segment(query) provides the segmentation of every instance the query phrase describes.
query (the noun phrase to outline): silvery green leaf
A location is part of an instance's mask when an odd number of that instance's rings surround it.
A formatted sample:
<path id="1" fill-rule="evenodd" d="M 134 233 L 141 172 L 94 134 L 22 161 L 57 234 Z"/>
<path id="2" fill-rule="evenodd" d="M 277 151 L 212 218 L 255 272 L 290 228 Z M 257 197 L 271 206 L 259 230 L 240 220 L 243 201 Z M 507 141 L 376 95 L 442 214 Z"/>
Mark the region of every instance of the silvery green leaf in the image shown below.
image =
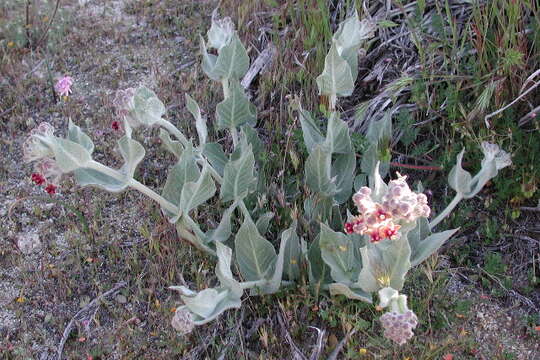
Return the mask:
<path id="1" fill-rule="evenodd" d="M 74 170 L 74 174 L 76 182 L 81 186 L 96 186 L 110 192 L 119 192 L 123 190 L 128 186 L 127 181 L 121 181 L 117 179 L 96 170 L 84 168 Z"/>
<path id="2" fill-rule="evenodd" d="M 194 314 L 198 315 L 203 318 L 206 318 L 212 314 L 218 302 L 222 300 L 226 297 L 227 293 L 225 292 L 219 292 L 213 288 L 209 288 L 201 291 L 197 293 L 193 296 L 182 295 L 181 297 L 186 305 Z"/>
<path id="3" fill-rule="evenodd" d="M 339 112 L 332 112 L 328 120 L 327 133 L 326 137 L 325 144 L 328 148 L 333 154 L 343 154 L 350 153 L 352 149 L 351 141 L 349 133 L 349 129 L 347 125 L 344 121 L 339 118 Z"/>
<path id="4" fill-rule="evenodd" d="M 373 36 L 376 25 L 373 21 L 367 20 L 360 21 L 357 12 L 355 11 L 354 15 L 346 19 L 339 25 L 338 29 L 332 38 L 336 44 L 338 53 L 347 61 L 352 71 L 353 81 L 356 80 L 358 72 L 358 52 L 363 42 Z"/>
<path id="5" fill-rule="evenodd" d="M 290 240 L 290 236 L 284 236 L 282 235 L 280 243 L 280 249 L 274 265 L 274 272 L 267 285 L 261 289 L 262 293 L 267 294 L 272 294 L 278 291 L 280 287 L 283 275 L 285 256 L 286 254 L 288 241 Z"/>
<path id="6" fill-rule="evenodd" d="M 416 224 L 414 228 L 407 233 L 407 238 L 409 242 L 411 249 L 411 263 L 414 263 L 413 259 L 417 258 L 420 250 L 420 246 L 421 242 L 431 234 L 431 232 L 427 218 L 421 217 L 416 220 Z"/>
<path id="7" fill-rule="evenodd" d="M 200 170 L 196 163 L 191 143 L 182 154 L 179 160 L 170 170 L 161 195 L 167 200 L 177 206 L 180 204 L 182 191 L 185 184 L 191 182 L 195 182 L 200 176 Z M 170 214 L 172 217 L 180 214 Z"/>
<path id="8" fill-rule="evenodd" d="M 319 245 L 322 259 L 331 268 L 331 276 L 334 281 L 348 285 L 352 283 L 358 274 L 357 266 L 358 262 L 355 258 L 353 245 L 349 238 L 345 234 L 335 232 L 321 222 L 321 228 Z"/>
<path id="9" fill-rule="evenodd" d="M 160 127 L 159 132 L 159 137 L 162 143 L 168 151 L 175 155 L 178 160 L 180 158 L 183 151 L 183 147 L 181 143 L 179 141 L 171 139 L 170 133 L 166 130 Z"/>
<path id="10" fill-rule="evenodd" d="M 399 293 L 398 291 L 390 287 L 386 287 L 378 291 L 379 297 L 379 301 L 380 299 L 379 305 L 382 309 L 388 307 L 393 300 L 397 300 Z"/>
<path id="11" fill-rule="evenodd" d="M 221 79 L 234 79 L 238 80 L 244 76 L 249 67 L 249 58 L 246 50 L 239 38 L 236 32 L 235 32 L 229 42 L 220 49 L 215 65 L 213 69 L 213 74 L 217 76 Z"/>
<path id="12" fill-rule="evenodd" d="M 284 272 L 288 279 L 289 280 L 294 280 L 298 278 L 300 274 L 300 265 L 302 253 L 299 238 L 296 232 L 297 224 L 296 220 L 291 224 L 290 228 L 284 231 L 281 236 L 282 238 L 287 237 L 288 239 L 286 243 L 284 258 Z"/>
<path id="13" fill-rule="evenodd" d="M 361 162 L 360 167 L 363 174 L 372 174 L 376 165 L 380 162 L 378 150 L 378 146 L 372 143 L 362 154 Z"/>
<path id="14" fill-rule="evenodd" d="M 488 161 L 483 160 L 481 170 L 471 179 L 470 184 L 471 190 L 467 193 L 464 194 L 464 198 L 468 199 L 473 197 L 478 194 L 485 184 L 491 179 L 496 176 L 498 172 L 495 159 L 492 159 Z"/>
<path id="15" fill-rule="evenodd" d="M 309 270 L 309 281 L 312 286 L 319 286 L 323 284 L 329 283 L 333 282 L 330 273 L 330 268 L 326 264 L 322 258 L 321 254 L 320 241 L 320 237 L 318 234 L 317 236 L 310 246 L 307 254 L 307 258 Z"/>
<path id="16" fill-rule="evenodd" d="M 457 232 L 459 228 L 454 229 L 432 234 L 427 237 L 417 244 L 416 251 L 412 253 L 411 260 L 411 266 L 415 266 L 420 264 L 439 249 L 444 243 L 447 240 Z M 411 236 L 412 231 L 407 235 Z"/>
<path id="17" fill-rule="evenodd" d="M 332 296 L 339 295 L 343 295 L 350 299 L 357 300 L 366 301 L 364 302 L 372 303 L 372 298 L 371 294 L 367 293 L 359 288 L 353 288 L 351 284 L 351 286 L 341 283 L 333 283 L 329 285 L 329 291 Z"/>
<path id="18" fill-rule="evenodd" d="M 354 179 L 354 190 L 355 192 L 359 190 L 362 187 L 367 185 L 367 173 L 361 173 L 363 174 L 358 174 Z"/>
<path id="19" fill-rule="evenodd" d="M 136 89 L 133 100 L 134 107 L 132 115 L 140 125 L 151 126 L 165 114 L 165 107 L 153 91 L 143 86 Z"/>
<path id="20" fill-rule="evenodd" d="M 230 200 L 240 201 L 251 192 L 255 189 L 256 183 L 256 178 L 254 175 L 254 164 L 255 164 L 253 152 L 251 150 L 251 146 L 247 146 L 249 147 L 243 151 L 240 158 L 238 160 L 230 161 L 226 164 L 224 171 L 223 182 L 221 186 L 220 198 L 224 201 L 232 201 Z"/>
<path id="21" fill-rule="evenodd" d="M 226 166 L 228 160 L 223 150 L 222 146 L 218 143 L 206 143 L 203 150 L 203 154 L 208 160 L 214 169 L 218 172 L 221 177 L 224 173 L 225 164 Z"/>
<path id="22" fill-rule="evenodd" d="M 351 95 L 354 89 L 354 78 L 353 80 L 351 69 L 349 65 L 339 54 L 335 43 L 333 43 L 328 54 L 325 59 L 325 65 L 322 73 L 316 80 L 319 90 L 319 95 L 336 96 L 347 96 Z"/>
<path id="23" fill-rule="evenodd" d="M 325 145 L 316 145 L 306 161 L 305 168 L 305 180 L 310 189 L 315 192 L 328 196 L 332 196 L 336 191 L 336 187 L 334 179 L 331 178 L 331 152 Z"/>
<path id="24" fill-rule="evenodd" d="M 383 255 L 384 263 L 387 269 L 390 279 L 389 286 L 397 290 L 402 290 L 405 279 L 405 275 L 412 266 L 410 261 L 411 255 L 411 249 L 406 236 L 402 235 L 401 237 L 395 240 L 390 240 L 390 246 L 384 251 Z"/>
<path id="25" fill-rule="evenodd" d="M 356 167 L 356 154 L 352 151 L 344 154 L 339 154 L 335 156 L 335 160 L 332 164 L 332 177 L 335 178 L 336 188 L 336 193 L 334 196 L 334 200 L 339 204 L 345 203 L 351 196 L 353 186 L 354 174 Z"/>
<path id="26" fill-rule="evenodd" d="M 375 121 L 370 122 L 367 133 L 366 132 L 366 137 L 371 144 L 378 144 L 382 142 L 389 142 L 392 137 L 392 117 L 390 111 L 384 115 L 382 119 Z"/>
<path id="27" fill-rule="evenodd" d="M 57 163 L 62 172 L 67 173 L 84 167 L 91 161 L 92 161 L 90 153 L 86 148 L 79 144 L 70 140 L 59 138 L 55 138 L 55 142 L 52 148 Z"/>
<path id="28" fill-rule="evenodd" d="M 203 325 L 213 320 L 227 309 L 234 308 L 238 308 L 241 306 L 241 302 L 240 298 L 236 296 L 228 289 L 205 289 L 200 292 L 194 297 L 181 296 L 186 305 L 184 306 L 194 313 L 193 321 L 195 325 Z"/>
<path id="29" fill-rule="evenodd" d="M 372 199 L 376 202 L 381 202 L 382 198 L 387 192 L 387 186 L 381 177 L 379 172 L 379 168 L 380 162 L 377 162 L 374 169 L 372 173 L 369 177 L 369 183 L 372 190 L 372 196 L 371 194 Z"/>
<path id="30" fill-rule="evenodd" d="M 247 281 L 253 281 L 267 279 L 270 272 L 275 263 L 277 255 L 273 246 L 270 242 L 260 235 L 255 225 L 250 218 L 245 218 L 244 222 L 237 234 L 235 240 L 236 259 L 241 273 Z"/>
<path id="31" fill-rule="evenodd" d="M 215 81 L 219 81 L 220 80 L 219 76 L 215 73 L 215 69 L 217 60 L 217 55 L 209 54 L 207 51 L 206 45 L 203 37 L 200 35 L 200 47 L 203 59 L 202 60 L 202 68 L 206 75 L 211 79 Z"/>
<path id="32" fill-rule="evenodd" d="M 233 275 L 231 271 L 232 255 L 232 249 L 221 243 L 217 241 L 216 246 L 216 252 L 218 259 L 218 263 L 215 270 L 217 276 L 220 282 L 221 286 L 230 290 L 233 295 L 239 298 L 243 295 L 243 290 L 238 281 L 234 279 Z"/>
<path id="33" fill-rule="evenodd" d="M 260 160 L 261 155 L 265 151 L 264 146 L 258 135 L 257 131 L 253 127 L 249 125 L 243 125 L 241 128 L 240 137 L 240 141 L 243 142 L 245 141 L 246 145 L 251 145 L 254 156 L 256 160 Z"/>
<path id="34" fill-rule="evenodd" d="M 472 177 L 470 173 L 466 171 L 462 168 L 462 161 L 465 150 L 464 148 L 457 156 L 456 165 L 452 169 L 449 174 L 448 179 L 448 183 L 452 189 L 459 193 L 464 194 L 469 194 L 471 187 L 471 183 Z"/>
<path id="35" fill-rule="evenodd" d="M 208 46 L 215 49 L 219 50 L 229 42 L 235 32 L 234 25 L 230 17 L 226 17 L 222 19 L 219 19 L 217 9 L 215 9 L 212 14 L 212 20 L 210 29 L 207 33 L 208 41 Z"/>
<path id="36" fill-rule="evenodd" d="M 196 182 L 188 182 L 184 184 L 181 193 L 179 208 L 182 213 L 187 213 L 191 210 L 202 204 L 212 197 L 213 197 L 216 191 L 216 187 L 207 167 L 203 167 L 202 173 Z"/>
<path id="37" fill-rule="evenodd" d="M 362 261 L 362 268 L 359 274 L 357 283 L 361 289 L 368 293 L 375 292 L 382 288 L 381 283 L 382 277 L 387 276 L 385 273 L 385 267 L 383 262 L 382 255 L 377 247 L 366 245 L 360 249 Z"/>
<path id="38" fill-rule="evenodd" d="M 274 216 L 274 212 L 266 212 L 259 217 L 256 222 L 256 226 L 259 232 L 259 233 L 264 235 L 268 230 L 270 223 Z"/>
<path id="39" fill-rule="evenodd" d="M 304 142 L 309 153 L 311 153 L 314 147 L 318 144 L 324 143 L 325 139 L 321 132 L 319 128 L 316 124 L 311 115 L 308 111 L 304 110 L 300 107 L 298 111 L 300 121 L 303 133 Z"/>
<path id="40" fill-rule="evenodd" d="M 94 145 L 92 141 L 89 136 L 82 131 L 79 126 L 75 125 L 70 118 L 68 128 L 67 139 L 76 143 L 84 147 L 91 155 L 94 149 Z"/>
<path id="41" fill-rule="evenodd" d="M 365 292 L 374 292 L 384 287 L 389 286 L 398 290 L 402 289 L 405 275 L 411 267 L 410 259 L 411 253 L 411 249 L 407 237 L 402 235 L 399 239 L 393 240 L 384 240 L 379 243 L 369 243 L 360 249 L 363 267 L 358 278 L 358 284 Z"/>
<path id="42" fill-rule="evenodd" d="M 235 201 L 227 210 L 223 212 L 222 218 L 217 228 L 209 231 L 208 230 L 207 237 L 209 241 L 218 242 L 224 242 L 228 240 L 231 235 L 231 218 L 233 213 L 237 206 Z"/>
<path id="43" fill-rule="evenodd" d="M 129 179 L 133 178 L 136 168 L 145 155 L 145 150 L 143 146 L 137 141 L 132 139 L 127 136 L 124 136 L 118 140 L 119 151 L 124 160 L 124 163 L 120 170 L 125 176 Z"/>
<path id="44" fill-rule="evenodd" d="M 206 120 L 202 117 L 200 109 L 196 101 L 193 99 L 186 92 L 185 97 L 187 110 L 192 114 L 195 119 L 196 123 L 195 124 L 199 139 L 199 145 L 205 144 L 208 136 L 208 132 L 206 124 Z"/>
<path id="45" fill-rule="evenodd" d="M 218 104 L 216 108 L 216 116 L 218 129 L 224 129 L 235 128 L 247 123 L 254 123 L 256 119 L 256 109 L 254 105 L 250 103 L 239 84 L 238 80 L 232 80 L 230 83 L 230 96 Z"/>

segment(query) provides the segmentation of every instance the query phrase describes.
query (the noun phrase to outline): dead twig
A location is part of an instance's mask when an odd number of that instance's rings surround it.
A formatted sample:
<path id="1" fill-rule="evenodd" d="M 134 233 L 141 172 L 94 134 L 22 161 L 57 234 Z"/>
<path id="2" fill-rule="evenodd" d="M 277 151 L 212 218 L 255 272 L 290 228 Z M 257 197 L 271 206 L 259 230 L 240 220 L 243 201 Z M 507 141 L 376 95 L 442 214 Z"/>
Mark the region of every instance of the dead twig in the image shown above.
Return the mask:
<path id="1" fill-rule="evenodd" d="M 292 350 L 293 354 L 293 359 L 296 360 L 308 360 L 293 341 L 291 336 L 288 330 L 287 331 L 288 326 L 285 326 L 284 320 L 280 312 L 278 312 L 277 315 L 278 321 L 280 325 L 285 336 L 286 341 L 288 342 Z"/>
<path id="2" fill-rule="evenodd" d="M 111 289 L 107 291 L 93 300 L 75 314 L 66 327 L 64 331 L 60 342 L 57 351 L 57 360 L 61 360 L 64 346 L 69 336 L 75 325 L 76 321 L 79 321 L 85 318 L 89 314 L 95 314 L 99 305 L 101 300 L 116 293 L 120 289 L 126 286 L 127 282 L 119 282 Z"/>
<path id="3" fill-rule="evenodd" d="M 477 264 L 477 268 L 483 273 L 493 280 L 505 291 L 510 295 L 518 299 L 520 302 L 536 312 L 536 313 L 540 313 L 540 311 L 530 299 L 524 296 L 512 289 L 507 289 L 498 278 L 494 276 L 485 270 L 481 268 L 479 264 Z"/>
<path id="4" fill-rule="evenodd" d="M 317 330 L 318 334 L 316 346 L 312 353 L 311 357 L 310 355 L 310 360 L 318 360 L 321 354 L 323 347 L 324 343 L 323 342 L 326 331 L 325 329 L 320 329 L 312 326 L 308 327 Z"/>
<path id="5" fill-rule="evenodd" d="M 346 334 L 346 335 L 340 342 L 332 352 L 328 358 L 327 360 L 337 360 L 338 358 L 339 353 L 340 353 L 344 346 L 349 340 L 356 332 L 356 329 L 353 329 L 353 330 Z"/>
<path id="6" fill-rule="evenodd" d="M 540 81 L 536 82 L 525 91 L 523 91 L 523 89 L 527 83 L 533 79 L 536 75 L 540 74 L 540 69 L 537 69 L 532 75 L 528 77 L 524 84 L 522 88 L 522 92 L 518 97 L 508 104 L 500 109 L 492 113 L 485 116 L 484 120 L 487 128 L 491 127 L 490 126 L 490 122 L 489 124 L 488 119 L 497 115 L 501 113 L 513 105 L 524 97 L 537 87 L 540 85 Z"/>

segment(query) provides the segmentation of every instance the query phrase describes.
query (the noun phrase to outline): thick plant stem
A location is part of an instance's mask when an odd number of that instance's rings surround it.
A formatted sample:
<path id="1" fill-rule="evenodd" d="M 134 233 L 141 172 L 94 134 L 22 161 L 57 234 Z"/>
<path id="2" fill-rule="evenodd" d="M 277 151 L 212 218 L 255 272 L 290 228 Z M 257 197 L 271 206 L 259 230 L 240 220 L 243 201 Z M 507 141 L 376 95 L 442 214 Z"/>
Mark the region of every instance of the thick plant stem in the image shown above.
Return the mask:
<path id="1" fill-rule="evenodd" d="M 172 134 L 181 142 L 184 147 L 186 147 L 189 145 L 189 141 L 179 129 L 171 123 L 163 119 L 159 119 L 156 123 L 158 125 L 162 127 L 166 130 L 170 132 Z"/>
<path id="2" fill-rule="evenodd" d="M 180 238 L 184 239 L 198 249 L 212 256 L 217 257 L 216 252 L 204 244 L 201 243 L 194 234 L 185 227 L 183 223 L 180 223 L 181 219 L 176 225 L 177 232 Z"/>
<path id="3" fill-rule="evenodd" d="M 238 283 L 243 290 L 257 287 L 261 287 L 267 284 L 270 281 L 267 279 L 261 279 L 261 280 L 242 282 Z M 291 281 L 282 280 L 280 285 L 286 285 L 284 286 L 290 285 L 295 283 Z"/>
<path id="4" fill-rule="evenodd" d="M 447 207 L 433 220 L 429 223 L 430 230 L 431 229 L 432 229 L 441 222 L 444 218 L 448 216 L 451 212 L 463 198 L 463 196 L 461 193 L 457 193 L 453 200 L 449 203 Z"/>
<path id="5" fill-rule="evenodd" d="M 231 127 L 230 129 L 231 135 L 233 142 L 234 149 L 236 149 L 236 148 L 238 144 L 238 133 L 235 127 Z"/>
<path id="6" fill-rule="evenodd" d="M 136 190 L 137 190 L 151 198 L 155 201 L 166 210 L 171 212 L 177 214 L 179 211 L 178 207 L 173 204 L 152 190 L 134 179 L 130 179 L 128 182 L 128 185 Z M 114 178 L 120 181 L 126 181 L 125 175 L 116 170 L 108 167 L 98 162 L 92 160 L 92 161 L 87 164 L 86 163 L 86 167 L 97 171 Z"/>
<path id="7" fill-rule="evenodd" d="M 159 203 L 159 205 L 168 211 L 176 215 L 179 211 L 178 207 L 173 204 L 155 192 L 151 189 L 134 179 L 129 182 L 130 187 L 131 187 L 146 195 L 151 198 L 155 201 Z"/>

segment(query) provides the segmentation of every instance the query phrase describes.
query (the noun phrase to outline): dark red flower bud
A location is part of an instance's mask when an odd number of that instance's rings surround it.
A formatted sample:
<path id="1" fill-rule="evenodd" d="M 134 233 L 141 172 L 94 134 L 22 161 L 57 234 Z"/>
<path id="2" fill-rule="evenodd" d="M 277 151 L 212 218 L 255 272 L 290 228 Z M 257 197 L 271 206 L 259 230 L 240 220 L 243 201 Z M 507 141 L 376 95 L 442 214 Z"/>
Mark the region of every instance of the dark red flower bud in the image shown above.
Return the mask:
<path id="1" fill-rule="evenodd" d="M 57 187 L 56 186 L 52 184 L 49 184 L 45 187 L 45 191 L 51 195 L 53 195 L 56 193 L 56 189 Z"/>
<path id="2" fill-rule="evenodd" d="M 37 185 L 41 185 L 45 183 L 46 180 L 45 179 L 42 174 L 37 173 L 33 173 L 31 176 L 32 181 Z"/>
<path id="3" fill-rule="evenodd" d="M 112 129 L 115 131 L 119 131 L 121 126 L 119 121 L 113 121 L 111 125 Z"/>

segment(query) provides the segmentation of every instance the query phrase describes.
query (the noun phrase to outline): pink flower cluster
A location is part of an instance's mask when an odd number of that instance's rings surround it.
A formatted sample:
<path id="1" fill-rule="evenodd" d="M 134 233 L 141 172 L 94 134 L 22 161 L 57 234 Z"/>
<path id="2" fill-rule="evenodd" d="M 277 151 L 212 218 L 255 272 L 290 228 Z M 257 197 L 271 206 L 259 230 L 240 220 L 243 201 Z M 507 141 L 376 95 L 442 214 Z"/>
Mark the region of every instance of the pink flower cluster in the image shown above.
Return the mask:
<path id="1" fill-rule="evenodd" d="M 37 161 L 34 168 L 35 172 L 31 175 L 31 179 L 36 185 L 40 186 L 45 185 L 45 191 L 51 195 L 56 193 L 57 186 L 60 180 L 62 173 L 55 160 L 51 159 L 54 155 L 47 142 L 54 141 L 54 129 L 49 123 L 43 122 L 36 128 L 31 130 L 30 134 L 23 144 L 23 161 L 28 162 Z"/>
<path id="2" fill-rule="evenodd" d="M 384 336 L 389 339 L 401 345 L 405 343 L 411 338 L 413 337 L 413 329 L 415 329 L 418 323 L 417 316 L 411 311 L 409 310 L 404 313 L 388 312 L 381 316 L 380 320 L 384 330 Z"/>
<path id="3" fill-rule="evenodd" d="M 349 234 L 354 233 L 362 235 L 370 235 L 370 242 L 378 242 L 386 238 L 393 240 L 397 239 L 400 235 L 398 231 L 402 226 L 397 223 L 401 221 L 407 222 L 411 222 L 415 220 L 419 217 L 428 217 L 430 213 L 430 209 L 427 203 L 427 199 L 425 195 L 412 192 L 405 181 L 406 177 L 400 176 L 399 178 L 390 182 L 388 186 L 388 190 L 386 194 L 382 199 L 382 204 L 374 201 L 371 196 L 372 190 L 367 187 L 362 187 L 357 193 L 353 195 L 353 200 L 358 209 L 359 215 L 355 217 L 349 222 L 345 223 L 345 232 Z"/>
<path id="4" fill-rule="evenodd" d="M 71 92 L 71 87 L 73 84 L 73 80 L 74 79 L 69 76 L 65 76 L 60 79 L 59 79 L 55 85 L 55 90 L 59 95 L 64 96 L 68 96 Z"/>

